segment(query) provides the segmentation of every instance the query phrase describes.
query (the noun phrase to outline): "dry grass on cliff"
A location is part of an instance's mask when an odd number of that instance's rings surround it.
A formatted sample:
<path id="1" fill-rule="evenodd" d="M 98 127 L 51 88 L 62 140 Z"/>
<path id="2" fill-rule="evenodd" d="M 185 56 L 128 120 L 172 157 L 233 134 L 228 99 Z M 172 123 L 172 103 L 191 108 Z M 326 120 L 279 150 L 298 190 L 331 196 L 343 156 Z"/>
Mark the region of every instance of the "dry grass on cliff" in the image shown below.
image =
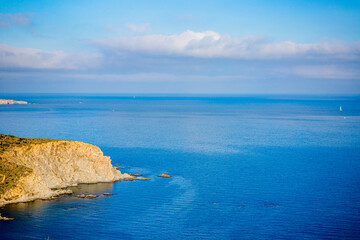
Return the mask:
<path id="1" fill-rule="evenodd" d="M 0 195 L 1 195 L 6 191 L 16 186 L 17 183 L 20 178 L 29 174 L 32 172 L 32 169 L 24 166 L 18 165 L 8 161 L 1 157 L 0 158 L 0 183 L 1 181 L 0 185 Z"/>
<path id="2" fill-rule="evenodd" d="M 18 165 L 9 161 L 3 157 L 3 153 L 9 149 L 13 147 L 19 147 L 31 144 L 39 144 L 54 141 L 58 141 L 51 139 L 41 139 L 21 138 L 9 135 L 0 134 L 0 196 L 6 191 L 16 186 L 17 183 L 20 178 L 29 174 L 32 172 L 32 169 L 21 165 Z"/>
<path id="3" fill-rule="evenodd" d="M 45 143 L 53 141 L 58 141 L 58 140 L 42 138 L 35 138 L 37 139 L 29 138 L 20 138 L 12 135 L 8 135 L 0 134 L 0 154 L 5 151 L 6 151 L 6 149 L 13 147 L 18 147 L 27 145 L 32 144 L 38 144 Z"/>

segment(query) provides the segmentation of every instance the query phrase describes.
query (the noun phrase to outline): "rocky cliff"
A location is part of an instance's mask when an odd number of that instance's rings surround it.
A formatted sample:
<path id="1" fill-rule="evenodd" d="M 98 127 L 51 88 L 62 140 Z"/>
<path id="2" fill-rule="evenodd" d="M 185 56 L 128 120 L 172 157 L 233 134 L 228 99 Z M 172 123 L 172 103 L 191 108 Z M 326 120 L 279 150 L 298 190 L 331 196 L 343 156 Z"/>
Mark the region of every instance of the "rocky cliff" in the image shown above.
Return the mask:
<path id="1" fill-rule="evenodd" d="M 63 190 L 62 188 L 79 184 L 84 183 L 109 182 L 124 179 L 128 179 L 133 177 L 127 174 L 123 174 L 111 165 L 111 161 L 109 157 L 104 156 L 101 150 L 97 147 L 90 144 L 74 141 L 68 141 L 45 139 L 33 139 L 19 138 L 9 135 L 0 135 L 0 206 L 4 204 L 29 201 L 40 198 L 49 198 L 61 194 L 68 193 L 70 190 Z"/>

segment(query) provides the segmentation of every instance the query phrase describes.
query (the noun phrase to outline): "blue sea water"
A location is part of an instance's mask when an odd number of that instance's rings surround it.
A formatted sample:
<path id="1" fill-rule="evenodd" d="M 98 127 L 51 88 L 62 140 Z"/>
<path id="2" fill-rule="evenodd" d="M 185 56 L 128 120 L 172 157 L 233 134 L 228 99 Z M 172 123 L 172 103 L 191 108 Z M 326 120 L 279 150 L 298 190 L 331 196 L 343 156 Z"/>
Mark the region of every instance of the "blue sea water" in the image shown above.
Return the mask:
<path id="1" fill-rule="evenodd" d="M 0 97 L 30 101 L 30 105 L 16 105 L 0 106 L 0 133 L 33 138 L 50 138 L 82 141 L 99 146 L 112 162 L 131 167 L 122 172 L 143 174 L 153 180 L 144 181 L 86 184 L 72 188 L 75 194 L 112 192 L 114 196 L 103 196 L 93 199 L 79 199 L 69 195 L 50 201 L 37 201 L 6 206 L 0 209 L 1 215 L 16 218 L 13 222 L 0 222 L 0 239 L 88 239 L 360 239 L 360 97 L 318 96 L 155 96 L 44 95 L 9 95 Z M 168 179 L 156 177 L 161 173 L 168 173 L 174 176 Z"/>

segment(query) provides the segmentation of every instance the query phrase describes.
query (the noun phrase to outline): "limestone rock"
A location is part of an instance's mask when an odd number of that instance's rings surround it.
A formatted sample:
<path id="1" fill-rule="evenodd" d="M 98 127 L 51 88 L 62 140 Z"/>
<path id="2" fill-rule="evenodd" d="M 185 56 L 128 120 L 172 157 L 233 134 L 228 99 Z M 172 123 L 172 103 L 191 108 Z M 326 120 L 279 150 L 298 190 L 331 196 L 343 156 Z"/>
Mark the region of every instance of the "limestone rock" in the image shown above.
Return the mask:
<path id="1" fill-rule="evenodd" d="M 166 178 L 173 177 L 171 175 L 167 174 L 162 174 L 158 175 L 158 177 L 162 177 Z"/>
<path id="2" fill-rule="evenodd" d="M 24 101 L 6 100 L 8 99 L 0 99 L 0 105 L 15 104 L 28 104 L 28 102 Z"/>
<path id="3" fill-rule="evenodd" d="M 85 195 L 87 194 L 82 194 L 75 196 L 78 198 L 94 198 L 99 197 L 99 195 L 91 194 Z"/>
<path id="4" fill-rule="evenodd" d="M 39 141 L 39 139 L 22 139 L 21 144 L 14 144 L 7 146 L 0 151 L 0 164 L 7 162 L 11 166 L 23 166 L 29 172 L 19 177 L 14 184 L 6 188 L 7 177 L 5 172 L 2 172 L 0 167 L 0 181 L 3 181 L 5 174 L 5 182 L 1 183 L 3 191 L 0 191 L 0 206 L 11 203 L 31 201 L 37 199 L 44 199 L 62 194 L 70 193 L 72 191 L 60 189 L 69 186 L 75 186 L 80 183 L 110 182 L 133 177 L 128 174 L 123 174 L 112 166 L 110 157 L 104 156 L 101 150 L 97 147 L 90 144 L 74 141 L 51 140 L 47 141 Z M 9 138 L 11 135 L 1 135 Z M 11 138 L 17 138 L 12 135 Z"/>
<path id="5" fill-rule="evenodd" d="M 122 180 L 127 181 L 133 181 L 134 179 L 134 177 L 127 177 L 129 178 L 125 178 Z"/>
<path id="6" fill-rule="evenodd" d="M 99 195 L 91 194 L 87 195 L 86 194 L 86 198 L 94 198 L 99 197 Z"/>
<path id="7" fill-rule="evenodd" d="M 0 213 L 0 221 L 10 221 L 15 219 L 13 218 L 2 217 Z"/>
<path id="8" fill-rule="evenodd" d="M 134 180 L 152 180 L 150 178 L 140 177 L 134 177 Z"/>

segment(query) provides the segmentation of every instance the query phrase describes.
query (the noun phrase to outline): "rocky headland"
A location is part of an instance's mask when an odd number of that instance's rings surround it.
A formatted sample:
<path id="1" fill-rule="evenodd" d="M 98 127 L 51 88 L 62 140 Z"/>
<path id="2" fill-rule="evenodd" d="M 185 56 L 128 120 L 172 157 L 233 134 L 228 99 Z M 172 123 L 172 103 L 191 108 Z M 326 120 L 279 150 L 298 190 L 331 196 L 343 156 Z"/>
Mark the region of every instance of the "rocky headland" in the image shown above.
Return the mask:
<path id="1" fill-rule="evenodd" d="M 28 102 L 24 101 L 6 100 L 8 99 L 0 99 L 0 105 L 16 104 L 28 104 Z"/>
<path id="2" fill-rule="evenodd" d="M 31 201 L 37 199 L 50 199 L 58 195 L 63 194 L 71 193 L 71 191 L 64 188 L 82 183 L 87 183 L 110 182 L 121 180 L 135 180 L 137 177 L 121 172 L 111 165 L 110 157 L 104 156 L 100 148 L 93 145 L 81 142 L 47 139 L 40 139 L 20 138 L 10 135 L 6 135 L 0 134 L 0 206 L 11 203 L 24 202 Z"/>

